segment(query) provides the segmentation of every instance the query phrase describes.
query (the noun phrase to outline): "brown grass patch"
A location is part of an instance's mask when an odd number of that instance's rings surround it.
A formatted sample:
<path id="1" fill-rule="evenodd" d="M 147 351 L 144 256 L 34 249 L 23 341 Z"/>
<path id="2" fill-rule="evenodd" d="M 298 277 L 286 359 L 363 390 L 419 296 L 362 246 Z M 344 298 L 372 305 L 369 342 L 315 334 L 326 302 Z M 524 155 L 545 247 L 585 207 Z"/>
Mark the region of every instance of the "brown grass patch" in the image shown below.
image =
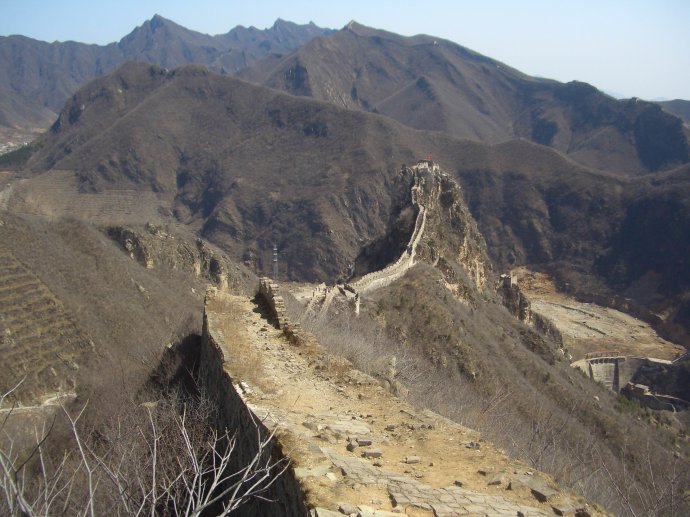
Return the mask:
<path id="1" fill-rule="evenodd" d="M 245 380 L 251 384 L 262 384 L 265 379 L 263 360 L 260 353 L 253 345 L 242 314 L 244 309 L 238 301 L 228 300 L 221 304 L 217 301 L 209 303 L 209 308 L 218 314 L 219 318 L 218 326 L 223 338 L 222 346 L 224 351 L 227 367 L 237 381 Z"/>

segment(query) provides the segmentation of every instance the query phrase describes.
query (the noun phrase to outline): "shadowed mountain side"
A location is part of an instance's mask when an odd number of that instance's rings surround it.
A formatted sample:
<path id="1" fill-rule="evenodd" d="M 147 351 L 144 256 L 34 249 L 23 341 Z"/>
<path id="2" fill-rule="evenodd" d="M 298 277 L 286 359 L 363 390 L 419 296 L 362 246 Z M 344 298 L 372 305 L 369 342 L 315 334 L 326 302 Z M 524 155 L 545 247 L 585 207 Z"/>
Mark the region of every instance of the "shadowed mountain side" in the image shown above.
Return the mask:
<path id="1" fill-rule="evenodd" d="M 92 45 L 70 41 L 48 43 L 21 36 L 0 37 L 0 125 L 8 127 L 44 127 L 52 122 L 68 97 L 89 80 L 111 72 L 127 60 L 146 61 L 170 68 L 191 63 L 204 64 L 219 72 L 231 74 L 253 62 L 274 53 L 284 54 L 294 50 L 316 36 L 328 34 L 329 30 L 320 28 L 313 24 L 299 25 L 278 19 L 271 28 L 263 30 L 238 26 L 225 34 L 212 36 L 192 31 L 160 16 L 156 15 L 117 42 L 106 45 Z"/>
<path id="2" fill-rule="evenodd" d="M 493 147 L 481 161 L 469 160 L 467 155 L 449 154 L 443 158 L 456 165 L 453 169 L 464 190 L 468 205 L 479 225 L 497 269 L 504 271 L 523 263 L 548 272 L 556 279 L 559 289 L 575 294 L 580 299 L 618 308 L 651 322 L 670 339 L 689 345 L 687 308 L 690 280 L 685 266 L 689 247 L 687 236 L 690 232 L 689 207 L 687 201 L 690 197 L 689 166 L 656 175 L 625 179 L 580 168 L 556 155 L 548 156 L 540 146 L 515 141 Z"/>
<path id="3" fill-rule="evenodd" d="M 686 100 L 678 99 L 673 100 L 657 102 L 663 107 L 663 109 L 683 119 L 686 124 L 690 124 L 690 101 Z"/>
<path id="4" fill-rule="evenodd" d="M 499 269 L 525 264 L 554 273 L 563 286 L 578 293 L 599 292 L 605 297 L 623 293 L 620 282 L 611 291 L 596 264 L 605 256 L 615 262 L 622 248 L 614 246 L 630 204 L 654 195 L 666 185 L 680 193 L 687 189 L 686 167 L 667 173 L 627 179 L 581 167 L 552 149 L 522 140 L 492 146 L 454 138 L 442 133 L 413 130 L 386 118 L 289 95 L 214 74 L 198 67 L 186 67 L 170 72 L 145 64 L 126 64 L 115 74 L 91 83 L 69 101 L 50 133 L 38 142 L 26 169 L 37 173 L 51 169 L 75 171 L 81 190 L 93 192 L 126 189 L 157 191 L 163 214 L 170 213 L 257 270 L 269 271 L 270 249 L 277 243 L 289 279 L 332 279 L 343 275 L 366 246 L 389 235 L 402 209 L 409 205 L 409 186 L 399 172 L 401 163 L 411 163 L 431 151 L 447 171 L 454 172 L 465 192 L 464 196 L 487 241 L 490 253 Z M 666 285 L 686 291 L 690 282 L 676 282 L 675 268 L 656 271 L 665 280 L 637 301 L 646 305 L 654 296 L 667 297 Z"/>
<path id="5" fill-rule="evenodd" d="M 3 260 L 0 269 L 0 329 L 3 348 L 3 388 L 11 387 L 25 374 L 27 378 L 16 397 L 27 403 L 35 403 L 58 388 L 69 388 L 88 389 L 101 386 L 107 391 L 115 389 L 136 389 L 145 379 L 167 345 L 200 330 L 200 314 L 205 286 L 210 282 L 231 285 L 235 291 L 245 292 L 245 284 L 254 285 L 255 279 L 241 267 L 230 265 L 221 254 L 182 232 L 166 233 L 154 228 L 134 228 L 135 232 L 111 231 L 112 237 L 84 222 L 65 219 L 57 222 L 0 211 L 0 247 Z M 148 262 L 143 265 L 139 253 L 144 253 Z M 26 328 L 13 324 L 12 317 Z M 126 235 L 119 244 L 115 238 Z"/>
<path id="6" fill-rule="evenodd" d="M 4 251 L 12 254 L 43 282 L 63 307 L 68 317 L 91 344 L 88 352 L 76 357 L 73 376 L 79 376 L 78 385 L 99 383 L 99 376 L 115 379 L 101 370 L 116 372 L 122 369 L 119 387 L 124 389 L 125 376 L 134 378 L 146 374 L 146 365 L 155 360 L 160 352 L 186 320 L 196 321 L 202 300 L 188 289 L 195 284 L 186 279 L 182 282 L 179 276 L 173 281 L 158 278 L 121 252 L 113 242 L 100 232 L 82 223 L 68 221 L 52 224 L 30 218 L 19 217 L 0 212 L 4 224 L 0 229 L 0 243 Z M 21 354 L 28 355 L 31 348 L 25 345 L 26 351 L 6 357 L 3 362 L 8 374 L 2 384 L 11 385 L 22 377 L 17 372 L 22 365 L 29 376 L 19 395 L 26 402 L 35 402 L 37 393 L 50 387 L 48 369 L 55 363 L 55 368 L 62 366 L 61 357 L 68 353 L 61 337 L 44 343 L 37 339 L 32 345 L 41 347 L 39 356 L 31 357 L 32 363 L 20 363 Z M 34 303 L 26 308 L 23 315 L 27 321 L 38 321 L 41 308 Z M 9 313 L 22 307 L 11 299 L 3 301 L 3 313 Z"/>
<path id="7" fill-rule="evenodd" d="M 585 83 L 573 82 L 565 84 L 554 81 L 530 77 L 501 63 L 451 42 L 427 36 L 405 37 L 352 23 L 329 37 L 316 38 L 281 60 L 270 59 L 265 63 L 259 62 L 240 73 L 243 78 L 298 95 L 310 96 L 346 107 L 382 113 L 412 127 L 445 131 L 455 136 L 493 143 L 521 137 L 556 148 L 583 164 L 600 169 L 635 173 L 672 167 L 688 161 L 688 138 L 678 118 L 662 111 L 654 104 L 637 100 L 617 101 Z"/>

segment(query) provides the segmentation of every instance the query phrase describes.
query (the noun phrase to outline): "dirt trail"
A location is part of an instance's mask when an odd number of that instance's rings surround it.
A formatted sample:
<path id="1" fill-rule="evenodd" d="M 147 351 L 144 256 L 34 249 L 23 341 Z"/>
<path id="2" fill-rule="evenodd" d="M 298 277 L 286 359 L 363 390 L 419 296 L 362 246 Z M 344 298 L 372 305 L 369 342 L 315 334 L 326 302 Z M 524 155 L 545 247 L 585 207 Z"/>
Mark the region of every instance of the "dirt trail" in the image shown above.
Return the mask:
<path id="1" fill-rule="evenodd" d="M 424 411 L 390 395 L 376 380 L 351 368 L 347 361 L 329 356 L 319 347 L 294 347 L 266 320 L 264 314 L 248 299 L 219 292 L 207 306 L 209 325 L 228 326 L 220 334 L 233 336 L 233 343 L 225 343 L 226 357 L 244 357 L 244 364 L 225 366 L 236 380 L 247 384 L 246 400 L 255 413 L 281 426 L 280 439 L 291 451 L 292 460 L 311 506 L 336 511 L 342 503 L 378 509 L 378 515 L 400 508 L 408 515 L 518 515 L 553 515 L 552 504 L 581 508 L 585 503 L 558 491 L 547 503 L 539 503 L 525 483 L 548 485 L 547 477 L 509 458 L 474 432 L 429 411 Z M 505 489 L 512 480 L 514 490 Z M 372 458 L 362 457 L 367 450 Z M 348 437 L 353 443 L 348 450 Z"/>

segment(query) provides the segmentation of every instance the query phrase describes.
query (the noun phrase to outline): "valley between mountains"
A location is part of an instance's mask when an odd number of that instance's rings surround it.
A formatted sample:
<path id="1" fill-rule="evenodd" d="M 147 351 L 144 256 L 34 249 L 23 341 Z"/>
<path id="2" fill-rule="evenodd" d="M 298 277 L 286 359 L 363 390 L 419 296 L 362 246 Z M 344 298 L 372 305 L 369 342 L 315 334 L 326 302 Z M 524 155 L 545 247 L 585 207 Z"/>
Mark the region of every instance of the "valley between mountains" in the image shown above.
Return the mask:
<path id="1" fill-rule="evenodd" d="M 118 43 L 86 49 L 74 42 L 72 69 L 54 60 L 62 48 L 20 37 L 0 38 L 0 119 L 10 152 L 0 155 L 0 332 L 5 446 L 21 468 L 43 423 L 56 425 L 45 443 L 55 460 L 74 443 L 66 416 L 87 408 L 73 432 L 81 432 L 94 451 L 109 451 L 124 438 L 119 431 L 133 414 L 149 419 L 175 395 L 208 402 L 207 429 L 238 428 L 238 459 L 252 450 L 251 419 L 273 439 L 267 456 L 292 462 L 266 498 L 250 498 L 239 514 L 466 515 L 686 515 L 690 504 L 690 266 L 690 134 L 681 103 L 660 105 L 635 99 L 617 101 L 584 83 L 536 79 L 454 43 L 429 36 L 406 37 L 352 23 L 337 31 L 279 21 L 270 29 L 237 28 L 221 36 L 199 35 L 156 15 Z M 109 476 L 99 490 L 100 509 L 114 505 Z M 58 76 L 29 75 L 40 63 L 58 67 Z M 22 76 L 6 55 L 25 57 Z"/>

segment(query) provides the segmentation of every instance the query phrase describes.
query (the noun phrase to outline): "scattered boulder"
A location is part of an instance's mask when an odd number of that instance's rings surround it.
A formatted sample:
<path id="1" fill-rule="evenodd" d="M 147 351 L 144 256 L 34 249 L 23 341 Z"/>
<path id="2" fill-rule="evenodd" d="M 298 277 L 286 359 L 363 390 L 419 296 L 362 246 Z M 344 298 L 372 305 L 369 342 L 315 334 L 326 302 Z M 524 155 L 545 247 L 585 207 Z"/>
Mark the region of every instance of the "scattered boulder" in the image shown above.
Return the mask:
<path id="1" fill-rule="evenodd" d="M 547 486 L 545 483 L 541 482 L 533 481 L 529 486 L 532 493 L 536 499 L 540 502 L 546 502 L 558 494 L 559 492 Z"/>
<path id="2" fill-rule="evenodd" d="M 362 453 L 362 456 L 366 458 L 378 458 L 382 457 L 382 452 L 380 449 L 374 448 L 369 448 Z"/>
<path id="3" fill-rule="evenodd" d="M 338 505 L 338 509 L 341 514 L 350 515 L 355 514 L 356 516 L 359 512 L 356 506 L 352 504 L 344 502 L 345 503 L 339 503 Z"/>
<path id="4" fill-rule="evenodd" d="M 491 478 L 488 483 L 489 486 L 497 486 L 502 484 L 505 478 L 506 474 L 505 472 L 501 472 L 494 474 Z"/>

